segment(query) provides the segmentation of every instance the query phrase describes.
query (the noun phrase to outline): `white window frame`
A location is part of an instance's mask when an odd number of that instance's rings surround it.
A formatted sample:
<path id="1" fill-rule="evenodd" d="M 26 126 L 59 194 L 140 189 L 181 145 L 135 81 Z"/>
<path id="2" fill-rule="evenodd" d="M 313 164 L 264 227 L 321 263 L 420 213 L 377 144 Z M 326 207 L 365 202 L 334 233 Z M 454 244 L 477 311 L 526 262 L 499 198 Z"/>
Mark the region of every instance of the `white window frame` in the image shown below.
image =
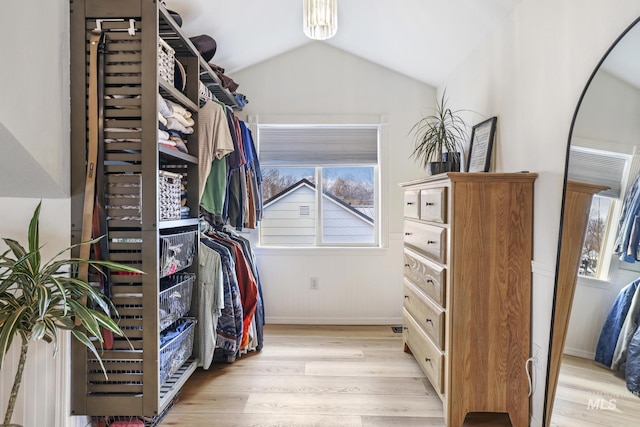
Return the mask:
<path id="1" fill-rule="evenodd" d="M 288 249 L 336 248 L 351 249 L 365 248 L 366 249 L 387 247 L 388 243 L 385 238 L 388 228 L 388 219 L 383 215 L 384 191 L 381 184 L 386 181 L 383 176 L 384 170 L 383 164 L 385 160 L 384 154 L 386 150 L 387 120 L 386 116 L 373 116 L 368 120 L 362 117 L 358 117 L 354 120 L 347 117 L 341 117 L 338 121 L 334 118 L 327 120 L 326 116 L 318 120 L 318 116 L 311 120 L 299 117 L 295 120 L 284 118 L 262 120 L 258 121 L 258 116 L 248 116 L 248 122 L 250 127 L 257 136 L 257 149 L 260 153 L 260 128 L 267 126 L 302 126 L 307 125 L 316 127 L 320 125 L 337 127 L 341 126 L 373 128 L 377 128 L 377 164 L 343 165 L 298 165 L 302 167 L 314 167 L 316 172 L 316 241 L 315 245 L 302 247 L 282 245 L 265 245 L 262 241 L 262 234 L 259 229 L 258 238 L 258 246 L 263 248 Z M 374 220 L 374 243 L 322 243 L 322 214 L 321 210 L 322 196 L 321 168 L 341 167 L 362 166 L 374 167 L 374 202 L 376 213 Z M 262 168 L 278 167 L 260 164 Z"/>

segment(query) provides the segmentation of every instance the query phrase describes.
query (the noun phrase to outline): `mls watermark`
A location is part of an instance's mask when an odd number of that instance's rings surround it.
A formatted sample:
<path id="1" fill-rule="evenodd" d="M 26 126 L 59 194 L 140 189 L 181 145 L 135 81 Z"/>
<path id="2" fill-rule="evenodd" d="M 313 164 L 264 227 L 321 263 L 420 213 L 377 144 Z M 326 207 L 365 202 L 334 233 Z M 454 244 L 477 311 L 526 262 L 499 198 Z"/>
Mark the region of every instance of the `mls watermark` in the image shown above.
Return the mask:
<path id="1" fill-rule="evenodd" d="M 637 398 L 638 396 L 636 393 L 630 392 L 626 395 L 621 394 L 617 393 L 605 392 L 594 392 L 592 397 L 589 398 L 587 405 L 587 410 L 607 410 L 612 411 L 617 410 L 617 401 L 620 399 L 633 397 Z"/>
<path id="2" fill-rule="evenodd" d="M 610 399 L 606 399 L 601 397 L 599 398 L 589 398 L 587 405 L 587 410 L 617 410 L 617 399 L 614 398 Z"/>

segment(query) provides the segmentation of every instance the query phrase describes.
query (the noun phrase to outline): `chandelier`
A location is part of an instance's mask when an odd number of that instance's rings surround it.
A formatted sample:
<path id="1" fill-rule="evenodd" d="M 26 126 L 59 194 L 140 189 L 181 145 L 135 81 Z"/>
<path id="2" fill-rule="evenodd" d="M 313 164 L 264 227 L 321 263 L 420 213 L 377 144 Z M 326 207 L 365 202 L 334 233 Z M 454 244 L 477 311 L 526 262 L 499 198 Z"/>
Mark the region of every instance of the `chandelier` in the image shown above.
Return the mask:
<path id="1" fill-rule="evenodd" d="M 331 38 L 336 34 L 338 25 L 337 20 L 337 0 L 303 0 L 303 26 L 304 34 L 308 37 L 315 40 L 325 40 Z"/>

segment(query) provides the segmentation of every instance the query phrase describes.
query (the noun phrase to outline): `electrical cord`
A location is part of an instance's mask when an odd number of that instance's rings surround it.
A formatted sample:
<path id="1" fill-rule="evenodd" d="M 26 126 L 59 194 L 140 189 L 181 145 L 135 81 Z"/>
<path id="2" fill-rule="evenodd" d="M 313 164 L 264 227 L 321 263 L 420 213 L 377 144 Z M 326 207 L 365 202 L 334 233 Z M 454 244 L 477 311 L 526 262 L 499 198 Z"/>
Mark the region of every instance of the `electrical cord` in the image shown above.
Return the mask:
<path id="1" fill-rule="evenodd" d="M 531 372 L 529 370 L 529 362 L 531 362 L 535 365 L 537 363 L 537 359 L 536 357 L 532 357 L 528 359 L 527 359 L 525 363 L 525 368 L 527 375 L 529 390 L 528 396 L 530 397 L 532 395 L 533 391 L 533 385 Z"/>

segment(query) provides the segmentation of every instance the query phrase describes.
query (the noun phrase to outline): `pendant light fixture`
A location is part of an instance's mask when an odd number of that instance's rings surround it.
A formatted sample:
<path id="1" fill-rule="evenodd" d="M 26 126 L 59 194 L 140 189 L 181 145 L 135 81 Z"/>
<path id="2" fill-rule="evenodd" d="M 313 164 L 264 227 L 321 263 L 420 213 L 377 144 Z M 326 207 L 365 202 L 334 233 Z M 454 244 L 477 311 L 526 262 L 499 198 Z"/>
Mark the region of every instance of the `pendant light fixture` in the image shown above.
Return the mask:
<path id="1" fill-rule="evenodd" d="M 303 0 L 303 26 L 304 34 L 308 37 L 315 40 L 325 40 L 331 38 L 336 34 L 338 25 L 337 18 L 337 0 Z"/>

